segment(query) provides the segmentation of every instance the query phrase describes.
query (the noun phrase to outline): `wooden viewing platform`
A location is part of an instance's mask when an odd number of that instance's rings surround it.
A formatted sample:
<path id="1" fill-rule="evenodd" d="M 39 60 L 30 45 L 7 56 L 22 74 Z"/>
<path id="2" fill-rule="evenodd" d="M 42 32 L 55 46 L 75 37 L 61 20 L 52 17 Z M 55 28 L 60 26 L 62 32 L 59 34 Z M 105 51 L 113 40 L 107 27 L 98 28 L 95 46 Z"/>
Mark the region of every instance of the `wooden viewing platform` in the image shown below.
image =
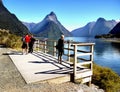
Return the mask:
<path id="1" fill-rule="evenodd" d="M 47 46 L 47 42 L 45 41 L 41 43 L 39 39 L 36 43 L 35 48 L 37 51 L 35 50 L 32 54 L 22 55 L 21 53 L 17 52 L 8 52 L 10 53 L 9 55 L 11 59 L 16 66 L 19 71 L 23 77 L 27 84 L 28 83 L 45 82 L 50 82 L 61 83 L 69 81 L 71 81 L 75 82 L 76 79 L 81 79 L 81 83 L 91 82 L 92 74 L 92 69 L 93 55 L 94 43 L 74 43 L 76 44 L 67 43 L 67 44 L 68 47 L 63 48 L 68 50 L 68 52 L 66 56 L 68 57 L 67 60 L 62 59 L 62 64 L 59 64 L 57 58 L 56 54 L 57 52 L 56 47 L 55 49 L 56 41 L 53 45 L 53 49 L 50 49 L 53 50 L 53 55 L 47 54 L 48 50 Z M 87 51 L 78 50 L 78 46 L 87 46 L 91 47 L 89 49 L 91 50 Z M 89 56 L 89 59 L 79 58 L 82 56 Z M 72 57 L 74 62 L 70 62 L 70 57 Z M 85 67 L 86 63 L 87 64 L 91 65 L 89 67 Z M 73 52 L 73 55 L 70 54 L 70 50 L 74 51 Z M 77 62 L 78 59 L 82 60 L 82 62 Z M 42 47 L 43 52 L 39 50 Z M 73 49 L 69 48 L 72 47 Z M 52 52 L 50 50 L 48 51 Z M 81 53 L 78 53 L 79 52 Z"/>

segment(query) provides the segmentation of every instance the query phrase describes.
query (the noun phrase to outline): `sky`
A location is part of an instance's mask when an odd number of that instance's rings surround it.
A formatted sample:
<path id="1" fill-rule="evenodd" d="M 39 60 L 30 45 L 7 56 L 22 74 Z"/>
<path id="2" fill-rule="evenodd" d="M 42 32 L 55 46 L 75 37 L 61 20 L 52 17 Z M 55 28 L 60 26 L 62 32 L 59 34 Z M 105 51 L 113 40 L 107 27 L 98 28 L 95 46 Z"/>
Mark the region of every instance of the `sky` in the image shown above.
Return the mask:
<path id="1" fill-rule="evenodd" d="M 51 12 L 53 11 L 56 14 L 57 18 L 61 23 L 64 27 L 70 31 L 71 31 L 78 28 L 85 26 L 88 22 L 96 21 L 97 19 L 101 17 L 106 19 L 107 20 L 120 20 L 120 0 L 3 0 L 3 3 L 4 5 L 10 12 L 15 14 L 19 20 L 26 22 L 32 22 L 37 23 L 42 21 L 45 17 L 47 15 Z"/>

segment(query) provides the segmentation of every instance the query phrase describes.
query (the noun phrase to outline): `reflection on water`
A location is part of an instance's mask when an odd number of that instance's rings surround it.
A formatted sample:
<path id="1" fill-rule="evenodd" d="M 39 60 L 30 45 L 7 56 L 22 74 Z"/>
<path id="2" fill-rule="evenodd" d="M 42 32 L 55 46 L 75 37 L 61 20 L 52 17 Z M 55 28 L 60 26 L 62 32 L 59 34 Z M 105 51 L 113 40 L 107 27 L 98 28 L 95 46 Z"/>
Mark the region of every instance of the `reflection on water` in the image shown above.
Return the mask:
<path id="1" fill-rule="evenodd" d="M 111 42 L 111 44 L 115 50 L 119 51 L 119 55 L 120 53 L 120 43 Z"/>
<path id="2" fill-rule="evenodd" d="M 94 50 L 94 62 L 102 66 L 108 67 L 115 71 L 116 72 L 120 75 L 120 70 L 119 72 L 120 68 L 120 43 L 107 42 L 100 39 L 89 38 L 83 37 L 68 37 L 64 39 L 67 40 L 71 40 L 79 42 L 93 42 L 95 43 Z"/>

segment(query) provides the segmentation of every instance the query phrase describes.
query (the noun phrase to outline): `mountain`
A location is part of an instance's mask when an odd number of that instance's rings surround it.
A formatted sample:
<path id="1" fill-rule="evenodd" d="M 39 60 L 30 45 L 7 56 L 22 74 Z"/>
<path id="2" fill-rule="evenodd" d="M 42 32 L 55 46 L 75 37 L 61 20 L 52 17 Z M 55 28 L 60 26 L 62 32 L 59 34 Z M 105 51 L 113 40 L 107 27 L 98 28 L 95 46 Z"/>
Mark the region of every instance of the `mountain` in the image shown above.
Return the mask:
<path id="1" fill-rule="evenodd" d="M 104 34 L 108 34 L 112 28 L 116 25 L 116 21 L 114 20 L 108 21 L 103 18 L 99 18 L 93 27 L 91 32 L 91 36 L 100 35 Z"/>
<path id="2" fill-rule="evenodd" d="M 115 34 L 120 34 L 120 22 L 116 24 L 116 26 L 108 33 Z"/>
<path id="3" fill-rule="evenodd" d="M 73 35 L 74 36 L 80 37 L 78 36 L 82 37 L 86 37 L 90 36 L 91 31 L 95 23 L 96 22 L 89 22 L 88 24 L 83 27 L 76 29 L 71 32 Z"/>
<path id="4" fill-rule="evenodd" d="M 56 38 L 60 37 L 61 34 L 64 34 L 66 36 L 72 36 L 70 32 L 59 22 L 54 12 L 52 12 L 46 16 L 42 21 L 38 23 L 31 29 L 31 33 L 35 34 L 37 36 L 49 38 Z"/>
<path id="5" fill-rule="evenodd" d="M 83 27 L 72 31 L 71 33 L 75 36 L 88 36 L 86 37 L 90 36 L 88 37 L 93 37 L 97 35 L 106 34 L 108 34 L 110 31 L 117 23 L 115 20 L 110 20 L 108 21 L 103 18 L 98 18 L 96 22 L 91 22 L 87 24 L 87 25 Z"/>
<path id="6" fill-rule="evenodd" d="M 37 24 L 32 22 L 33 23 L 23 22 L 22 22 L 29 30 L 31 33 L 31 29 Z"/>
<path id="7" fill-rule="evenodd" d="M 27 33 L 29 33 L 29 32 L 26 26 L 22 24 L 22 22 L 18 20 L 18 19 L 14 14 L 10 13 L 7 9 L 3 4 L 2 0 L 0 0 L 0 29 L 5 29 L 10 31 L 10 33 L 22 36 L 23 35 Z"/>

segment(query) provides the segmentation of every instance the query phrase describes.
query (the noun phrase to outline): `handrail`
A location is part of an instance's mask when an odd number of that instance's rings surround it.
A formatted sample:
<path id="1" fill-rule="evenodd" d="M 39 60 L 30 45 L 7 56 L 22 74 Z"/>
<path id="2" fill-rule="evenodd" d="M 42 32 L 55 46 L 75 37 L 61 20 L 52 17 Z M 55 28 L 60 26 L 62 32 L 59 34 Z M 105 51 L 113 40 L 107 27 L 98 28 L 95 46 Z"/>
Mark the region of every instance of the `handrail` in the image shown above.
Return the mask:
<path id="1" fill-rule="evenodd" d="M 74 68 L 73 69 L 74 73 L 73 71 L 74 75 L 74 82 L 77 76 L 77 66 L 79 65 L 83 65 L 90 64 L 90 70 L 93 71 L 92 67 L 93 69 L 93 54 L 94 50 L 93 52 L 95 43 L 75 43 L 77 44 L 72 44 L 72 45 L 74 48 Z M 79 54 L 76 52 L 78 52 L 77 48 L 78 50 L 78 46 L 90 46 L 90 52 L 84 52 Z M 90 57 L 89 61 L 79 62 L 78 64 L 77 59 L 79 56 L 86 56 L 86 55 L 90 56 Z M 84 59 L 83 58 L 83 60 L 84 60 Z M 91 83 L 90 82 L 90 84 L 91 84 Z"/>
<path id="2" fill-rule="evenodd" d="M 77 69 L 78 65 L 79 67 L 84 65 L 86 64 L 90 64 L 89 70 L 90 69 L 92 71 L 93 71 L 92 66 L 93 68 L 93 57 L 94 47 L 95 43 L 88 43 L 84 42 L 86 43 L 80 42 L 65 42 L 65 45 L 64 50 L 67 50 L 67 54 L 64 54 L 64 56 L 67 56 L 67 61 L 71 62 L 70 61 L 70 58 L 73 57 L 74 59 L 73 65 L 73 69 L 74 81 L 76 80 L 77 77 L 78 79 L 77 74 Z M 37 42 L 36 46 L 38 45 L 39 50 L 38 48 L 39 51 L 41 47 L 44 53 L 46 53 L 50 52 L 51 53 L 55 56 L 58 54 L 57 51 L 56 47 L 55 47 L 57 43 L 57 41 L 55 40 L 44 40 L 46 41 L 37 40 Z M 77 49 L 79 48 L 82 47 L 80 46 L 89 47 L 89 51 L 81 50 Z M 82 58 L 81 56 L 89 56 L 89 59 Z M 78 62 L 78 60 L 82 60 L 84 62 Z M 71 50 L 73 53 L 72 55 L 70 52 Z"/>

